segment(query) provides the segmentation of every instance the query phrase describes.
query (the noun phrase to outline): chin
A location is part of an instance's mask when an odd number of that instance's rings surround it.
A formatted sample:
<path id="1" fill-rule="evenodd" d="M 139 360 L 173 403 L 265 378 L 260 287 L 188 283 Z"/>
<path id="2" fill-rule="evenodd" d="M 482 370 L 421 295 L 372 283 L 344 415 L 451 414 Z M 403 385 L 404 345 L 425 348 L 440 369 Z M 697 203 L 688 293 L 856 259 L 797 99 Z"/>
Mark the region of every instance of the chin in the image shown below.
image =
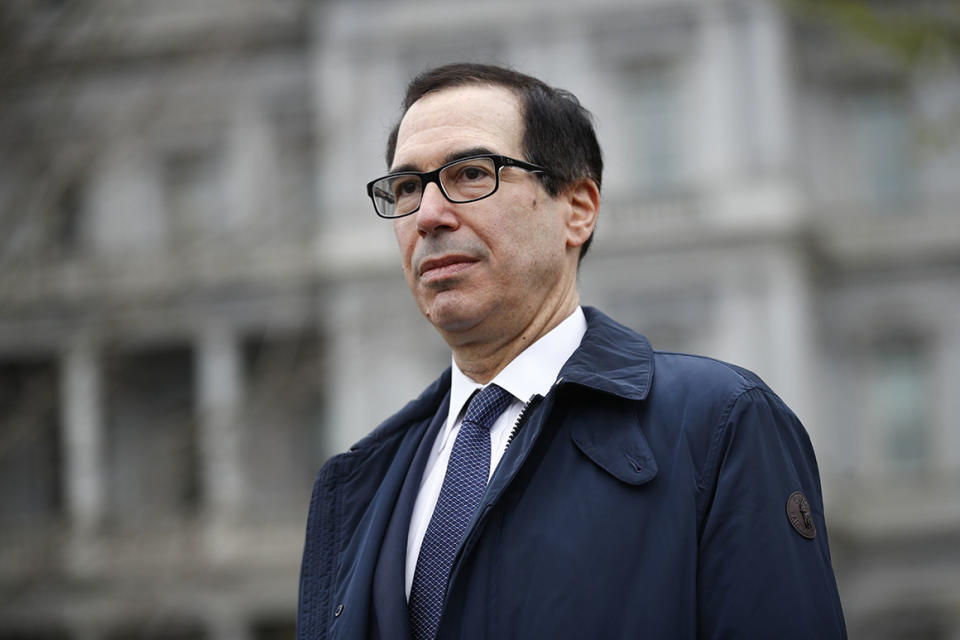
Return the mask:
<path id="1" fill-rule="evenodd" d="M 443 333 L 454 333 L 468 331 L 480 324 L 484 315 L 477 305 L 473 304 L 459 296 L 444 296 L 445 300 L 434 299 L 430 304 L 421 305 L 421 310 L 428 321 L 439 331 Z"/>
<path id="2" fill-rule="evenodd" d="M 443 333 L 455 333 L 467 331 L 475 327 L 479 324 L 479 320 L 472 315 L 460 313 L 434 313 L 426 317 L 436 329 Z"/>

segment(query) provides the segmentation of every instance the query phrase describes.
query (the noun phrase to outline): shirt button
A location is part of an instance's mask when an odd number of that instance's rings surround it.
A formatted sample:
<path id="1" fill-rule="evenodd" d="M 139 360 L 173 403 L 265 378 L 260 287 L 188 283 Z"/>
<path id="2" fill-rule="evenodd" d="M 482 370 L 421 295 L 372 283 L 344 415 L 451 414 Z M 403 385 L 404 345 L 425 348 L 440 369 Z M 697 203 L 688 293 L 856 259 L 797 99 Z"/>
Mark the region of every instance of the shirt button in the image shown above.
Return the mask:
<path id="1" fill-rule="evenodd" d="M 335 617 L 339 617 L 342 613 L 345 606 L 341 603 L 342 604 L 338 604 L 336 608 L 334 613 Z"/>

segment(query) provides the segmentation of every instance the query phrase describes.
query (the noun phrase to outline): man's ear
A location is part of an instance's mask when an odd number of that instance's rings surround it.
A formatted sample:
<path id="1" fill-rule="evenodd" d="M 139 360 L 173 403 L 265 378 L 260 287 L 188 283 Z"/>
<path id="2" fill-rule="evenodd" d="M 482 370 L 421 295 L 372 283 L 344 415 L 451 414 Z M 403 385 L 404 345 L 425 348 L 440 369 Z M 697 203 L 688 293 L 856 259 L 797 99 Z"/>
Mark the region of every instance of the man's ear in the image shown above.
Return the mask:
<path id="1" fill-rule="evenodd" d="M 564 193 L 564 197 L 569 204 L 569 214 L 567 222 L 567 247 L 580 247 L 591 237 L 596 223 L 599 207 L 600 194 L 599 189 L 594 181 L 588 178 L 583 178 L 568 186 Z"/>

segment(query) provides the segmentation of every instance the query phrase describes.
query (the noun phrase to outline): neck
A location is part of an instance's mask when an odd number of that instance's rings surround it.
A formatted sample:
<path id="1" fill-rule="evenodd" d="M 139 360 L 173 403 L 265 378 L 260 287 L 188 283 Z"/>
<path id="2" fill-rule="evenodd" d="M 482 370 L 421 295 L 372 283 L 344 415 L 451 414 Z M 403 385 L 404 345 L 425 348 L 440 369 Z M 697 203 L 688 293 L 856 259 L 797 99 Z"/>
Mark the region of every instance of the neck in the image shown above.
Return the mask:
<path id="1" fill-rule="evenodd" d="M 455 362 L 464 374 L 480 384 L 487 384 L 515 358 L 524 350 L 549 332 L 573 313 L 579 304 L 579 297 L 575 288 L 561 304 L 537 314 L 527 323 L 513 332 L 492 340 L 477 340 L 459 344 L 451 344 Z"/>

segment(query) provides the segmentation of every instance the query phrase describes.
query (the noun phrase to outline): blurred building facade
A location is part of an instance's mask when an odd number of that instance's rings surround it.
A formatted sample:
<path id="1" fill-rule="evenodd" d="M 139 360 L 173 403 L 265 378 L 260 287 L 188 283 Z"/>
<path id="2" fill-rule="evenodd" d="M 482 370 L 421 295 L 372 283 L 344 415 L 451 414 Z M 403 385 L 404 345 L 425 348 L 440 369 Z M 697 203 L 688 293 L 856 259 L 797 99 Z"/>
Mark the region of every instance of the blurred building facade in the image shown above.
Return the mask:
<path id="1" fill-rule="evenodd" d="M 607 165 L 598 237 L 581 270 L 582 299 L 646 334 L 657 348 L 710 354 L 754 369 L 782 395 L 806 423 L 819 457 L 837 576 L 852 638 L 960 638 L 960 298 L 960 130 L 955 121 L 960 83 L 950 66 L 911 71 L 840 33 L 789 17 L 779 5 L 750 0 L 601 0 L 590 3 L 513 3 L 365 2 L 133 1 L 12 3 L 0 12 L 0 150 L 0 639 L 195 638 L 257 640 L 292 636 L 302 531 L 313 473 L 328 455 L 346 448 L 428 383 L 450 359 L 447 349 L 419 315 L 403 283 L 389 225 L 376 218 L 362 192 L 366 180 L 383 172 L 382 148 L 407 79 L 429 65 L 466 60 L 506 63 L 575 92 L 594 113 Z"/>

